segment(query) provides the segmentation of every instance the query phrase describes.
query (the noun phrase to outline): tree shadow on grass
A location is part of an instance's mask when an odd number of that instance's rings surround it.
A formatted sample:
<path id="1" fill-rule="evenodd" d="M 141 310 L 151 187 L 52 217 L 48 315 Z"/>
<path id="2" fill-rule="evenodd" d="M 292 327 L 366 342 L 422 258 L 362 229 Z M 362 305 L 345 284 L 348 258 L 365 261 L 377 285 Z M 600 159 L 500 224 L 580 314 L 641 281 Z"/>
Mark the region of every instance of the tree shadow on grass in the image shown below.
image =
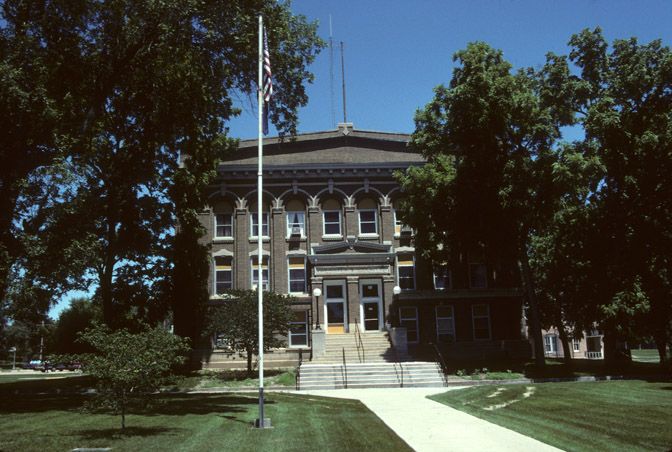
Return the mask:
<path id="1" fill-rule="evenodd" d="M 124 438 L 137 437 L 146 437 L 164 434 L 176 433 L 183 429 L 175 428 L 153 427 L 137 427 L 131 426 L 125 428 L 123 431 L 119 428 L 91 429 L 75 431 L 74 433 L 81 437 L 84 440 L 116 440 Z"/>
<path id="2" fill-rule="evenodd" d="M 147 416 L 180 416 L 190 414 L 199 415 L 229 413 L 240 413 L 248 411 L 249 406 L 258 404 L 257 397 L 225 394 L 157 394 L 151 401 L 150 405 L 145 408 L 132 405 L 129 410 L 129 414 L 135 414 Z M 91 400 L 90 397 L 83 396 L 43 395 L 18 395 L 6 398 L 0 406 L 0 414 L 39 413 L 53 411 L 63 411 L 77 413 L 82 412 L 86 401 Z M 107 410 L 92 410 L 96 413 L 111 413 Z M 270 405 L 276 403 L 267 398 L 266 404 Z"/>

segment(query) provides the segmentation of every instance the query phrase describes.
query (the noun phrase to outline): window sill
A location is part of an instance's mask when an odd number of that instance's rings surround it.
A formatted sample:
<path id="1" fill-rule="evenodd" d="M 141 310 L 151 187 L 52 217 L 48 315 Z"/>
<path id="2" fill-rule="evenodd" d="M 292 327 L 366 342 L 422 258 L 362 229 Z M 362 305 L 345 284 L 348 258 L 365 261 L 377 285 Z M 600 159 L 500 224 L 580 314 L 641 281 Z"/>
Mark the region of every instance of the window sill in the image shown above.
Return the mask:
<path id="1" fill-rule="evenodd" d="M 380 237 L 379 234 L 375 233 L 366 233 L 364 234 L 360 234 L 359 233 L 358 238 L 363 239 L 377 239 Z"/>
<path id="2" fill-rule="evenodd" d="M 294 237 L 288 236 L 290 237 L 286 237 L 286 241 L 289 242 L 293 242 L 297 241 L 304 242 L 308 239 L 307 238 L 306 236 Z"/>
<path id="3" fill-rule="evenodd" d="M 343 240 L 343 235 L 339 234 L 326 234 L 322 236 L 322 239 L 325 241 L 339 241 Z"/>
<path id="4" fill-rule="evenodd" d="M 214 238 L 213 239 L 213 243 L 232 243 L 234 242 L 234 238 L 232 237 L 216 237 Z"/>

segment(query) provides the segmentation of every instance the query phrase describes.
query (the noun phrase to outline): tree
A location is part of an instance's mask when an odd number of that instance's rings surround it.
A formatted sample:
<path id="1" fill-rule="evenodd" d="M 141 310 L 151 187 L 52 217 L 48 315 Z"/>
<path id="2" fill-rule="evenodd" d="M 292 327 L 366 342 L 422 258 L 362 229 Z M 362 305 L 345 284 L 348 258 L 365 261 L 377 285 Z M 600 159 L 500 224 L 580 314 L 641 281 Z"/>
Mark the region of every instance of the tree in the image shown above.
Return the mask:
<path id="1" fill-rule="evenodd" d="M 124 430 L 126 425 L 125 419 L 130 406 L 136 402 L 146 404 L 154 393 L 161 387 L 173 367 L 183 362 L 185 355 L 189 349 L 187 340 L 174 335 L 162 328 L 146 329 L 135 334 L 123 329 L 112 332 L 107 326 L 97 324 L 81 333 L 80 340 L 94 348 L 97 352 L 79 357 L 86 372 L 97 380 L 96 400 L 89 406 L 110 408 L 121 415 L 121 429 Z"/>
<path id="2" fill-rule="evenodd" d="M 411 146 L 422 153 L 428 162 L 425 166 L 410 169 L 399 177 L 405 197 L 401 210 L 402 220 L 417 230 L 417 247 L 446 261 L 455 260 L 460 253 L 483 252 L 488 261 L 504 268 L 518 268 L 526 295 L 530 328 L 534 338 L 536 364 L 544 366 L 544 355 L 534 279 L 530 267 L 531 234 L 546 221 L 555 195 L 550 175 L 555 157 L 552 146 L 560 135 L 559 128 L 561 122 L 556 109 L 542 101 L 538 80 L 531 71 L 511 72 L 511 65 L 503 59 L 502 53 L 483 43 L 472 43 L 453 57 L 461 64 L 454 71 L 450 85 L 436 87 L 434 100 L 415 115 L 416 128 L 411 140 Z"/>
<path id="3" fill-rule="evenodd" d="M 90 352 L 93 350 L 78 339 L 79 334 L 92 326 L 94 322 L 100 322 L 101 319 L 100 310 L 92 301 L 86 298 L 75 298 L 70 300 L 70 306 L 62 312 L 56 322 L 52 337 L 52 341 L 51 352 L 59 354 L 78 354 Z"/>
<path id="4" fill-rule="evenodd" d="M 600 29 L 584 30 L 571 38 L 569 59 L 577 68 L 573 76 L 567 69 L 567 57 L 554 57 L 546 66 L 555 68 L 556 84 L 546 93 L 559 104 L 566 103 L 571 113 L 583 127 L 586 136 L 579 149 L 587 158 L 599 160 L 600 170 L 593 178 L 585 207 L 590 213 L 591 227 L 581 239 L 590 244 L 583 259 L 590 264 L 590 278 L 584 281 L 592 297 L 576 301 L 576 309 L 581 311 L 580 304 L 590 303 L 594 318 L 605 331 L 605 360 L 610 364 L 616 360 L 618 344 L 644 332 L 654 335 L 662 364 L 666 359 L 665 347 L 669 339 L 672 314 L 672 283 L 670 277 L 672 242 L 672 184 L 670 178 L 672 165 L 672 52 L 658 40 L 640 45 L 635 38 L 614 41 L 610 49 Z"/>
<path id="5" fill-rule="evenodd" d="M 96 286 L 106 324 L 120 326 L 134 319 L 155 321 L 165 315 L 170 300 L 174 311 L 184 312 L 193 301 L 178 278 L 171 282 L 173 259 L 185 255 L 171 249 L 177 221 L 185 238 L 174 243 L 199 253 L 197 259 L 205 259 L 205 251 L 194 242 L 202 231 L 191 220 L 205 205 L 204 189 L 215 172 L 217 160 L 234 145 L 227 136 L 226 121 L 239 113 L 231 98 L 256 92 L 257 50 L 257 14 L 264 15 L 269 33 L 277 94 L 271 107 L 271 118 L 281 134 L 296 133 L 297 109 L 307 102 L 304 83 L 313 77 L 306 68 L 322 45 L 316 34 L 316 25 L 290 13 L 289 4 L 270 1 L 229 1 L 225 7 L 213 0 L 163 1 L 58 1 L 24 2 L 5 0 L 2 25 L 4 48 L 23 56 L 15 62 L 3 54 L 3 60 L 20 69 L 28 60 L 42 71 L 36 79 L 19 73 L 22 84 L 42 82 L 54 90 L 10 86 L 6 91 L 23 95 L 6 109 L 27 113 L 14 121 L 25 136 L 15 147 L 54 148 L 60 152 L 39 161 L 49 169 L 40 173 L 34 166 L 11 179 L 18 188 L 27 183 L 30 189 L 12 198 L 28 197 L 21 212 L 8 211 L 9 222 L 0 234 L 11 238 L 15 224 L 20 224 L 26 249 L 19 274 L 33 286 L 49 287 L 49 293 L 59 294 L 73 288 Z M 36 98 L 34 107 L 22 98 L 45 91 L 44 99 Z M 16 264 L 18 251 L 6 259 L 8 268 Z M 46 106 L 62 104 L 64 109 L 52 114 Z M 31 130 L 46 131 L 44 140 L 31 135 Z M 49 126 L 40 126 L 40 115 L 48 115 Z M 33 48 L 42 59 L 22 55 Z M 193 334 L 194 328 L 178 326 L 178 330 Z M 175 316 L 177 322 L 190 321 L 189 316 Z M 28 156 L 25 149 L 13 155 Z"/>
<path id="6" fill-rule="evenodd" d="M 247 356 L 247 373 L 252 374 L 252 355 L 259 354 L 258 329 L 258 295 L 256 290 L 233 290 L 228 292 L 226 296 L 218 306 L 211 308 L 209 315 L 209 324 L 207 329 L 210 334 L 216 334 L 220 337 L 224 338 L 232 349 L 237 352 L 245 352 Z M 286 346 L 286 341 L 283 337 L 289 329 L 290 323 L 293 318 L 291 307 L 293 297 L 272 292 L 264 292 L 264 309 L 263 313 L 264 321 L 264 351 L 280 347 Z"/>

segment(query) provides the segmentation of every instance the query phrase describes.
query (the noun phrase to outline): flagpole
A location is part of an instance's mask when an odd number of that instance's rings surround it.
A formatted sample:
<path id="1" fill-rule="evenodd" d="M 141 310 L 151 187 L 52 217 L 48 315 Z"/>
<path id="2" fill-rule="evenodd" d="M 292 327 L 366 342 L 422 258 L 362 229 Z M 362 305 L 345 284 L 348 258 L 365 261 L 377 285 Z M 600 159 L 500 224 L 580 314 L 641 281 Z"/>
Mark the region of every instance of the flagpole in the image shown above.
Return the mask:
<path id="1" fill-rule="evenodd" d="M 266 425 L 264 414 L 264 361 L 263 332 L 263 268 L 262 253 L 263 239 L 262 241 L 263 229 L 262 193 L 263 187 L 263 112 L 264 108 L 263 87 L 263 19 L 261 15 L 259 16 L 258 47 L 258 140 L 258 194 L 257 199 L 258 215 L 257 222 L 258 270 L 257 286 L 258 298 L 258 330 L 259 352 L 259 417 L 256 427 L 265 429 Z"/>

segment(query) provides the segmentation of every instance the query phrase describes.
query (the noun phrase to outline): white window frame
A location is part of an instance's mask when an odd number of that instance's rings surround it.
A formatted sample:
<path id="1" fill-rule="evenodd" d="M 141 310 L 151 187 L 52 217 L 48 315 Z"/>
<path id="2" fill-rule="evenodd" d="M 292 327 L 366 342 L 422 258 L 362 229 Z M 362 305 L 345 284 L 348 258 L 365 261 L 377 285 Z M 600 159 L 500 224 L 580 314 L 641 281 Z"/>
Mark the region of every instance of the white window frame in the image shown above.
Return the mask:
<path id="1" fill-rule="evenodd" d="M 262 291 L 270 291 L 270 256 L 266 255 L 262 255 L 262 273 L 261 277 L 262 285 Z M 258 272 L 258 266 L 256 262 L 258 256 L 255 256 L 250 259 L 250 270 L 251 268 L 250 277 L 251 287 L 253 291 L 257 286 L 255 283 L 255 277 L 254 279 L 255 272 Z M 267 278 L 264 284 L 264 273 L 266 273 Z M 263 268 L 265 262 L 266 269 L 264 272 Z"/>
<path id="2" fill-rule="evenodd" d="M 445 265 L 436 266 L 433 270 L 433 286 L 435 290 L 442 291 L 452 289 L 452 273 L 450 269 Z M 441 269 L 445 270 L 446 274 L 447 284 L 442 288 L 437 287 L 437 270 Z"/>
<path id="3" fill-rule="evenodd" d="M 289 294 L 307 294 L 307 277 L 306 260 L 305 256 L 293 256 L 289 255 L 287 259 L 288 291 Z M 292 275 L 292 270 L 293 270 L 291 262 L 292 258 L 297 260 L 301 259 L 303 262 L 303 291 L 291 291 Z"/>
<path id="4" fill-rule="evenodd" d="M 325 237 L 342 237 L 342 214 L 341 210 L 324 210 L 322 213 L 323 235 Z M 333 222 L 326 222 L 326 214 L 333 213 L 338 214 L 338 227 L 339 233 L 327 233 L 326 229 L 327 223 L 332 225 L 337 223 Z"/>
<path id="5" fill-rule="evenodd" d="M 453 305 L 436 305 L 435 308 L 436 337 L 438 343 L 453 343 L 456 341 L 455 318 L 455 313 Z M 441 340 L 441 334 L 445 335 L 449 334 L 441 331 L 439 324 L 439 320 L 445 320 L 450 319 L 451 326 L 452 330 L 452 341 L 445 342 Z M 439 308 L 450 308 L 451 314 L 449 317 L 439 317 Z"/>
<path id="6" fill-rule="evenodd" d="M 223 238 L 232 239 L 234 235 L 234 231 L 233 216 L 231 213 L 214 213 L 214 239 Z M 231 235 L 219 235 L 218 232 L 219 227 L 226 227 L 228 226 L 230 227 Z M 229 223 L 220 224 L 218 220 L 219 216 L 227 216 L 229 220 Z"/>
<path id="7" fill-rule="evenodd" d="M 487 304 L 475 304 L 471 306 L 472 320 L 472 336 L 475 341 L 483 341 L 492 339 L 491 323 L 490 312 L 490 306 Z M 481 319 L 486 317 L 488 326 L 488 338 L 476 338 L 476 319 Z M 486 307 L 487 311 L 487 315 L 475 315 L 474 311 L 476 307 L 482 307 L 482 306 Z"/>
<path id="8" fill-rule="evenodd" d="M 544 337 L 544 350 L 545 354 L 552 354 L 554 355 L 558 353 L 558 336 L 555 334 L 545 334 Z"/>
<path id="9" fill-rule="evenodd" d="M 269 216 L 268 212 L 262 212 L 262 221 L 261 230 L 263 238 L 269 238 Z M 255 224 L 255 218 L 259 213 L 255 212 L 250 214 L 250 239 L 258 238 L 256 234 L 254 234 Z M 263 233 L 266 232 L 266 234 Z"/>
<path id="10" fill-rule="evenodd" d="M 309 346 L 308 339 L 308 335 L 309 327 L 308 323 L 309 319 L 308 312 L 306 309 L 301 311 L 295 311 L 295 313 L 303 312 L 305 320 L 301 322 L 294 319 L 290 322 L 290 328 L 288 332 L 288 343 L 289 347 L 294 348 L 305 348 Z M 292 333 L 292 325 L 301 325 L 305 326 L 305 333 Z M 305 336 L 305 344 L 294 344 L 292 340 L 294 336 Z"/>
<path id="11" fill-rule="evenodd" d="M 394 228 L 394 237 L 397 238 L 401 236 L 401 231 L 403 224 L 402 226 L 401 220 L 398 219 L 396 210 L 397 209 L 393 210 Z"/>
<path id="12" fill-rule="evenodd" d="M 488 268 L 486 264 L 479 262 L 473 262 L 469 264 L 469 285 L 470 289 L 487 289 L 488 287 Z M 485 284 L 482 286 L 475 286 L 471 283 L 473 283 L 472 274 L 472 267 L 474 267 L 475 266 L 481 266 L 485 267 Z"/>
<path id="13" fill-rule="evenodd" d="M 573 352 L 580 352 L 581 340 L 582 339 L 578 339 L 574 338 L 573 340 L 572 338 L 572 346 Z"/>
<path id="14" fill-rule="evenodd" d="M 366 237 L 378 237 L 379 230 L 378 223 L 378 209 L 360 209 L 358 212 L 358 226 L 359 236 Z M 362 232 L 362 223 L 369 224 L 373 223 L 374 227 L 374 232 Z M 373 213 L 373 222 L 369 221 L 364 222 L 362 220 L 362 213 Z"/>
<path id="15" fill-rule="evenodd" d="M 213 276 L 213 295 L 220 295 L 218 288 L 218 284 L 217 277 L 219 272 L 228 272 L 230 275 L 230 288 L 223 290 L 229 290 L 233 289 L 233 285 L 234 281 L 233 276 L 233 261 L 232 257 L 224 256 L 216 256 L 213 260 L 214 265 L 213 266 L 214 271 Z M 229 261 L 229 269 L 218 269 L 217 261 L 218 259 L 227 260 Z"/>
<path id="16" fill-rule="evenodd" d="M 418 310 L 416 306 L 399 306 L 399 322 L 401 327 L 404 327 L 404 322 L 414 321 L 415 324 L 416 338 L 415 342 L 409 339 L 406 342 L 416 344 L 414 343 L 419 343 L 420 338 L 420 334 L 418 316 Z M 414 312 L 414 317 L 405 317 L 402 312 L 405 309 L 412 309 Z M 408 337 L 408 329 L 406 326 L 407 330 L 407 339 Z"/>
<path id="17" fill-rule="evenodd" d="M 286 237 L 289 238 L 292 236 L 292 229 L 294 223 L 289 223 L 292 221 L 294 216 L 297 215 L 299 216 L 299 222 L 298 222 L 300 230 L 300 238 L 306 238 L 305 231 L 305 211 L 287 211 L 286 214 Z M 290 216 L 292 219 L 290 220 Z"/>
<path id="18" fill-rule="evenodd" d="M 402 290 L 403 291 L 413 291 L 417 289 L 416 282 L 416 264 L 415 255 L 406 254 L 402 254 L 397 256 L 396 269 L 397 283 Z M 404 288 L 401 283 L 400 270 L 401 266 L 399 261 L 406 261 L 406 257 L 410 257 L 413 263 L 412 266 L 407 265 L 403 265 L 404 268 L 412 268 L 413 276 L 412 280 L 413 288 Z"/>

